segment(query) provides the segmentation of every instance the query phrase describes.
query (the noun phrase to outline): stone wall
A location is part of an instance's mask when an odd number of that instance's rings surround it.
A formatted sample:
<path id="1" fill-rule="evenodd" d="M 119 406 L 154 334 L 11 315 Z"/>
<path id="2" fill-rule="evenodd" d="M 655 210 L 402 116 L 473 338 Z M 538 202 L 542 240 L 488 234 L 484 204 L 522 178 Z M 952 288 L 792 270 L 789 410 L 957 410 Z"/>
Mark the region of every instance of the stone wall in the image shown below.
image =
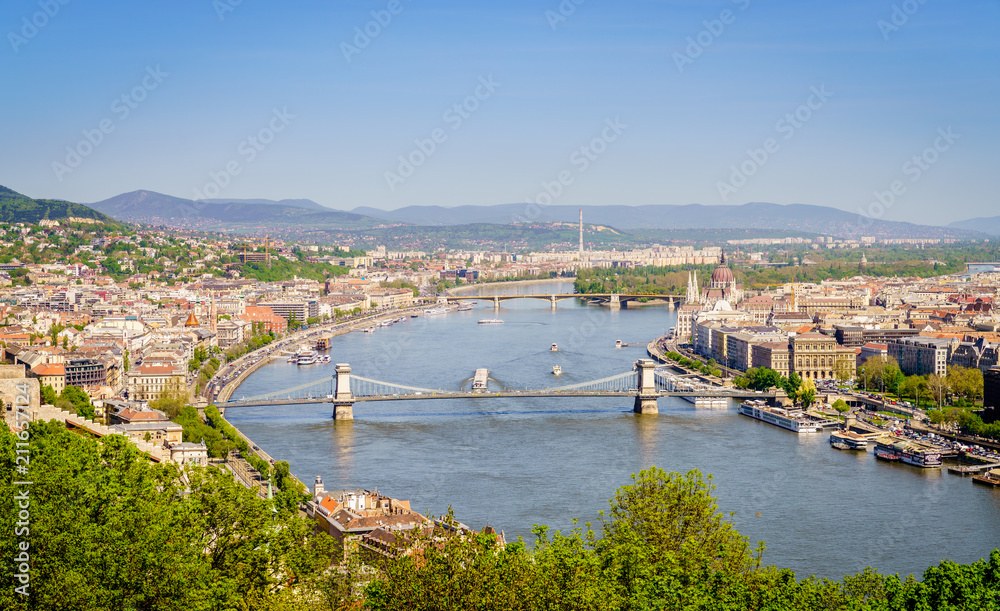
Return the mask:
<path id="1" fill-rule="evenodd" d="M 38 379 L 26 377 L 25 365 L 0 365 L 0 398 L 2 398 L 5 415 L 14 412 L 15 398 L 23 393 L 24 384 L 28 385 L 29 408 L 38 408 L 40 404 L 40 387 Z"/>

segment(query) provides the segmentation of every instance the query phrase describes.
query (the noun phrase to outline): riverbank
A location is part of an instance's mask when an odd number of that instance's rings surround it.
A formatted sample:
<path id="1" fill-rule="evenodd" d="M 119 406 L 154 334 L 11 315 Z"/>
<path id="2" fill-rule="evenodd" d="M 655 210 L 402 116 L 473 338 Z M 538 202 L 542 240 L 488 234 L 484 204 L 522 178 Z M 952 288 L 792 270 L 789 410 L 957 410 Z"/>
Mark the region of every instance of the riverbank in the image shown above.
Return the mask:
<path id="1" fill-rule="evenodd" d="M 243 356 L 226 366 L 235 366 L 240 373 L 220 390 L 213 402 L 219 410 L 221 416 L 225 421 L 225 404 L 244 381 L 259 369 L 277 359 L 284 358 L 284 352 L 289 346 L 306 340 L 313 336 L 335 337 L 349 333 L 360 327 L 369 325 L 415 311 L 420 310 L 423 306 L 415 306 L 410 308 L 397 309 L 381 312 L 346 322 L 315 326 L 291 334 Z M 230 457 L 222 460 L 224 464 L 249 487 L 253 488 L 254 483 L 260 486 L 258 493 L 264 496 L 268 490 L 263 486 L 264 477 L 241 457 L 237 458 Z M 237 426 L 233 425 L 233 429 L 249 446 L 249 453 L 263 459 L 273 466 L 275 460 Z M 289 475 L 308 490 L 308 486 L 295 475 Z M 230 370 L 222 367 L 217 375 Z"/>
<path id="2" fill-rule="evenodd" d="M 236 377 L 227 382 L 215 395 L 212 403 L 220 404 L 220 410 L 224 415 L 224 403 L 228 401 L 239 386 L 253 373 L 265 365 L 282 356 L 281 352 L 289 348 L 289 344 L 299 343 L 314 335 L 321 335 L 335 337 L 348 333 L 362 326 L 366 326 L 416 311 L 423 310 L 423 305 L 383 311 L 360 318 L 342 322 L 332 322 L 313 326 L 282 337 L 278 340 L 242 356 L 219 370 L 213 380 L 235 369 L 239 372 Z"/>

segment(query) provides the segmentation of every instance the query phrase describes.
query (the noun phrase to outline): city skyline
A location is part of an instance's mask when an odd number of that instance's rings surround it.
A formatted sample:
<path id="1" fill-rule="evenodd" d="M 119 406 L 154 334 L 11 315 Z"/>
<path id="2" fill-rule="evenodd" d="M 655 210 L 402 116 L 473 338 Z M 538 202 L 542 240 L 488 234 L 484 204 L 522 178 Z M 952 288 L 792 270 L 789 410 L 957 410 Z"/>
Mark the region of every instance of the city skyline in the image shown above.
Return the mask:
<path id="1" fill-rule="evenodd" d="M 744 0 L 692 5 L 673 3 L 517 2 L 475 9 L 452 2 L 377 1 L 350 8 L 309 4 L 282 8 L 223 0 L 184 7 L 121 7 L 102 2 L 86 11 L 75 3 L 15 2 L 0 9 L 8 40 L 0 65 L 18 86 L 4 100 L 10 118 L 3 126 L 5 185 L 34 197 L 94 202 L 142 188 L 185 198 L 309 198 L 331 208 L 484 205 L 533 201 L 578 207 L 597 205 L 804 203 L 872 213 L 879 218 L 936 224 L 995 214 L 998 121 L 989 105 L 997 91 L 996 3 L 846 3 L 835 6 L 758 3 Z"/>

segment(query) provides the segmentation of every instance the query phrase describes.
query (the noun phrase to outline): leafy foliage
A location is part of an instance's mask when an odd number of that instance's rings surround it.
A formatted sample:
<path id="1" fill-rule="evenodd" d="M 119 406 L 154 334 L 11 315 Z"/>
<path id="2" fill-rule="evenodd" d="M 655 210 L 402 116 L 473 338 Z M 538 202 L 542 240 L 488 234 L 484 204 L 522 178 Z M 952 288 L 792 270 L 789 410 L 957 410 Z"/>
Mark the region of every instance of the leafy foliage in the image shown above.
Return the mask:
<path id="1" fill-rule="evenodd" d="M 54 404 L 61 409 L 72 412 L 81 417 L 92 420 L 95 416 L 95 409 L 88 394 L 80 388 L 75 386 L 66 386 Z"/>
<path id="2" fill-rule="evenodd" d="M 349 272 L 349 268 L 341 266 L 333 266 L 326 263 L 313 263 L 308 261 L 273 259 L 270 263 L 256 262 L 248 262 L 242 265 L 241 270 L 246 277 L 255 279 L 262 282 L 274 282 L 291 279 L 296 276 L 313 280 L 322 281 L 332 277 L 342 276 Z"/>
<path id="3" fill-rule="evenodd" d="M 449 536 L 443 528 L 417 541 L 418 551 L 378 563 L 375 578 L 366 581 L 362 602 L 343 596 L 337 600 L 345 606 L 364 604 L 364 608 L 379 611 L 449 609 L 568 609 L 621 610 L 669 609 L 731 611 L 751 609 L 896 611 L 926 609 L 974 610 L 997 609 L 1000 592 L 1000 550 L 994 551 L 989 559 L 964 566 L 946 561 L 925 571 L 923 582 L 891 576 L 885 578 L 869 568 L 840 582 L 810 578 L 799 581 L 791 571 L 761 565 L 762 544 L 753 549 L 717 509 L 710 481 L 697 472 L 668 473 L 654 467 L 633 476 L 633 483 L 619 489 L 602 521 L 602 538 L 588 528 L 550 534 L 545 526 L 534 527 L 535 545 L 529 548 L 519 541 L 499 548 L 493 535 Z M 348 580 L 356 579 L 353 569 L 344 569 Z M 351 590 L 341 585 L 339 593 Z"/>
<path id="4" fill-rule="evenodd" d="M 335 544 L 329 536 L 315 534 L 311 522 L 293 515 L 273 516 L 266 500 L 259 498 L 217 468 L 185 467 L 185 479 L 177 466 L 148 463 L 131 443 L 121 436 L 107 436 L 101 443 L 69 432 L 57 423 L 35 422 L 30 427 L 31 470 L 30 535 L 15 535 L 14 468 L 14 436 L 4 426 L 0 430 L 0 543 L 3 553 L 0 562 L 0 608 L 11 611 L 33 609 L 112 609 L 193 610 L 246 608 L 251 599 L 263 603 L 257 608 L 273 608 L 271 603 L 298 597 L 313 586 L 327 568 Z M 15 593 L 15 546 L 18 540 L 30 541 L 31 566 L 29 596 Z"/>

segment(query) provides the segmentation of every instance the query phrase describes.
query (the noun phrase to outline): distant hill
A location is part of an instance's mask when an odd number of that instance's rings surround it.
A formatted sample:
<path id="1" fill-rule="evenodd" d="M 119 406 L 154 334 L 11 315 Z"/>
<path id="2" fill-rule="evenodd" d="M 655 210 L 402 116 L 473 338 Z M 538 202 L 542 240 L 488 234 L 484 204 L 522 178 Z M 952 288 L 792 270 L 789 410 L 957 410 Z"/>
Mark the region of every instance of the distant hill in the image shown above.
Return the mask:
<path id="1" fill-rule="evenodd" d="M 318 211 L 328 211 L 333 210 L 309 199 L 287 199 L 279 200 L 257 199 L 205 199 L 199 201 L 216 204 L 240 204 L 263 205 L 275 205 L 308 209 Z"/>
<path id="2" fill-rule="evenodd" d="M 355 229 L 371 227 L 385 222 L 355 213 L 324 208 L 308 200 L 281 200 L 285 201 L 310 202 L 319 208 L 294 206 L 281 203 L 246 203 L 239 200 L 222 200 L 218 203 L 208 200 L 188 200 L 150 191 L 141 190 L 126 193 L 92 204 L 93 208 L 117 219 L 132 222 L 207 230 L 218 230 L 274 227 L 310 227 Z M 257 202 L 265 202 L 268 200 L 251 200 Z"/>
<path id="3" fill-rule="evenodd" d="M 190 229 L 256 232 L 274 230 L 361 230 L 395 224 L 437 227 L 472 225 L 546 224 L 554 222 L 575 223 L 579 217 L 579 208 L 572 206 L 538 206 L 522 203 L 485 206 L 411 206 L 389 211 L 361 206 L 349 212 L 327 208 L 309 199 L 219 199 L 194 201 L 144 190 L 121 194 L 89 206 L 118 220 Z M 808 234 L 852 238 L 867 236 L 878 238 L 984 238 L 984 231 L 1000 233 L 1000 219 L 976 219 L 941 227 L 865 218 L 853 213 L 830 207 L 801 204 L 783 205 L 753 201 L 742 205 L 704 205 L 584 206 L 584 222 L 629 232 L 655 230 L 741 230 L 751 234 L 772 235 L 777 232 L 789 235 Z"/>
<path id="4" fill-rule="evenodd" d="M 845 237 L 873 236 L 878 237 L 976 237 L 978 229 L 934 227 L 901 222 L 867 219 L 853 213 L 829 207 L 800 204 L 783 205 L 768 203 L 754 202 L 741 205 L 690 205 L 600 206 L 584 206 L 584 222 L 612 226 L 622 230 L 643 229 L 729 229 L 733 228 L 790 231 Z M 389 211 L 365 207 L 355 208 L 353 212 L 391 221 L 422 225 L 451 225 L 481 223 L 542 222 L 576 222 L 579 217 L 579 207 L 565 206 L 538 206 L 520 203 L 485 206 L 461 206 L 450 208 L 435 206 L 411 206 Z"/>
<path id="5" fill-rule="evenodd" d="M 980 217 L 951 223 L 947 226 L 951 228 L 963 230 L 977 231 L 1000 237 L 1000 216 L 992 217 Z"/>
<path id="6" fill-rule="evenodd" d="M 11 223 L 21 222 L 34 224 L 42 220 L 63 220 L 71 217 L 90 219 L 104 223 L 115 224 L 113 219 L 87 206 L 60 200 L 38 199 L 31 198 L 0 185 L 0 222 Z"/>

